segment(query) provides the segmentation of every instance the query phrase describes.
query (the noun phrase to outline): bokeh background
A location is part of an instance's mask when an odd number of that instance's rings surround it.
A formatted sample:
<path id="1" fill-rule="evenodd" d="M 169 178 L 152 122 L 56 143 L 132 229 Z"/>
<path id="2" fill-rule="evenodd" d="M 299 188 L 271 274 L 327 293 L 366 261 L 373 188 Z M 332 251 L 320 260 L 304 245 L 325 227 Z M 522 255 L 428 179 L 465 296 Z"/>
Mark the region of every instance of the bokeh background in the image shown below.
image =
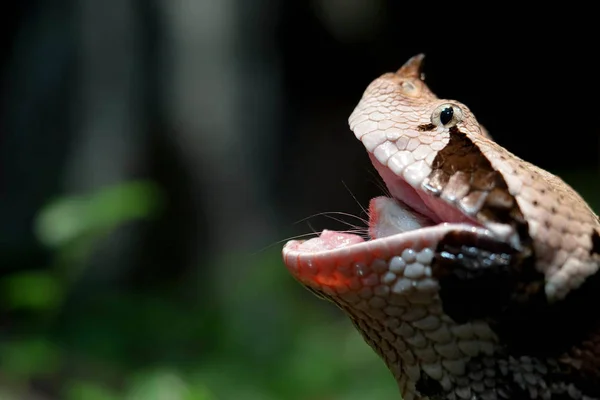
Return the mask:
<path id="1" fill-rule="evenodd" d="M 288 275 L 279 256 L 285 239 L 327 228 L 348 229 L 362 222 L 325 213 L 342 212 L 361 217 L 370 197 L 381 194 L 380 182 L 363 149 L 348 129 L 347 118 L 369 82 L 380 74 L 396 69 L 410 56 L 424 51 L 427 82 L 439 96 L 466 102 L 499 143 L 520 156 L 562 176 L 599 210 L 599 132 L 597 34 L 593 11 L 562 3 L 559 9 L 547 4 L 530 12 L 491 2 L 479 10 L 461 3 L 408 3 L 389 0 L 323 0 L 301 1 L 232 0 L 4 1 L 0 13 L 0 214 L 0 400 L 73 400 L 386 399 L 398 395 L 389 373 L 337 309 L 309 294 Z"/>

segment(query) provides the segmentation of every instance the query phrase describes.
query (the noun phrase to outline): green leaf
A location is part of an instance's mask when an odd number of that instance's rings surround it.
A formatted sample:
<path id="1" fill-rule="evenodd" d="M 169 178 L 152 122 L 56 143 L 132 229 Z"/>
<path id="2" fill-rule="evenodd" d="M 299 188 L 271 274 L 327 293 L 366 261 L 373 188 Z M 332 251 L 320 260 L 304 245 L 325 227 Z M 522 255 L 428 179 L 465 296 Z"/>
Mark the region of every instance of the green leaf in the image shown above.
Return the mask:
<path id="1" fill-rule="evenodd" d="M 60 198 L 49 204 L 41 210 L 35 224 L 36 235 L 43 244 L 49 247 L 57 247 L 65 245 L 82 236 L 92 233 L 104 233 L 125 222 L 146 218 L 155 214 L 160 207 L 161 201 L 160 191 L 153 183 L 140 181 L 125 183 L 105 188 L 89 194 L 68 196 Z"/>
<path id="2" fill-rule="evenodd" d="M 118 400 L 119 398 L 108 389 L 95 383 L 79 381 L 69 382 L 66 392 L 66 400 Z"/>
<path id="3" fill-rule="evenodd" d="M 57 371 L 60 365 L 60 352 L 58 348 L 47 340 L 40 338 L 34 338 L 4 343 L 0 348 L 0 353 L 2 356 L 0 359 L 0 369 L 4 373 L 15 378 L 29 378 L 36 375 L 48 374 Z"/>
<path id="4" fill-rule="evenodd" d="M 170 371 L 152 371 L 138 376 L 133 382 L 126 398 L 128 400 L 189 400 L 191 392 L 186 382 L 178 375 Z"/>
<path id="5" fill-rule="evenodd" d="M 9 392 L 4 389 L 0 389 L 0 399 L 3 400 L 18 400 L 18 397 L 13 393 Z"/>
<path id="6" fill-rule="evenodd" d="M 53 276 L 49 272 L 39 271 L 28 271 L 13 274 L 6 277 L 2 280 L 2 294 L 7 305 L 12 309 L 48 310 L 56 308 L 61 302 L 64 292 L 60 281 Z"/>

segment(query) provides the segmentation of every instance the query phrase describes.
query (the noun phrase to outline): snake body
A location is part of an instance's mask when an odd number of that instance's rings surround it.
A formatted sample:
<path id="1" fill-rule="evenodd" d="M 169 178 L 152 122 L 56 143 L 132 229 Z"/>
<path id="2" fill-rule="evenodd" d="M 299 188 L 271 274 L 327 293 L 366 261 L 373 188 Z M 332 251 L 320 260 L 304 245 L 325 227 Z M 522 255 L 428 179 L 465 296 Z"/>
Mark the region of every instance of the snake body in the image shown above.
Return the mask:
<path id="1" fill-rule="evenodd" d="M 292 240 L 283 247 L 283 260 L 293 276 L 315 294 L 334 303 L 346 313 L 365 340 L 385 362 L 397 382 L 404 400 L 423 399 L 600 399 L 600 295 L 600 220 L 586 203 L 565 181 L 523 160 L 495 143 L 464 103 L 436 98 L 421 77 L 422 55 L 416 55 L 394 73 L 386 73 L 370 83 L 349 119 L 350 128 L 363 144 L 390 194 L 371 200 L 369 210 L 369 240 L 350 234 L 324 230 L 318 237 L 304 241 Z"/>

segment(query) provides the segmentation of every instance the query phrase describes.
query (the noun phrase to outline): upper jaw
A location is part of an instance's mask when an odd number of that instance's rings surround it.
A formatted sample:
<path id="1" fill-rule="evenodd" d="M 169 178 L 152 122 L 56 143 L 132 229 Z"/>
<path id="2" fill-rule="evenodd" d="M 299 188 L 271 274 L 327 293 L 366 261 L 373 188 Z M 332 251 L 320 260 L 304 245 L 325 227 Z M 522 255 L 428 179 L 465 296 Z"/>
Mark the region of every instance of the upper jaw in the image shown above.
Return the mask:
<path id="1" fill-rule="evenodd" d="M 407 181 L 403 175 L 398 175 L 371 155 L 371 161 L 384 181 L 388 190 L 392 197 L 408 206 L 409 208 L 431 220 L 435 225 L 444 222 L 466 223 L 481 226 L 481 224 L 474 218 L 464 213 L 455 206 L 429 193 L 422 189 L 422 185 L 426 178 L 412 182 Z"/>

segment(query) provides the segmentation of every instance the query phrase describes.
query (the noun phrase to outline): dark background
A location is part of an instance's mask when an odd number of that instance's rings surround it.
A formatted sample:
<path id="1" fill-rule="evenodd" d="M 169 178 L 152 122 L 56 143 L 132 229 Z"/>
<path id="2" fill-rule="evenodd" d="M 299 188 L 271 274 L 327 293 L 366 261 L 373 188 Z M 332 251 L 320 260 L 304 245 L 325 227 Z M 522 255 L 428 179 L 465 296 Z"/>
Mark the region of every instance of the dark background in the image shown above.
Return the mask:
<path id="1" fill-rule="evenodd" d="M 598 210 L 598 86 L 597 35 L 593 11 L 569 6 L 526 9 L 487 2 L 485 10 L 459 3 L 405 3 L 389 0 L 316 0 L 312 1 L 220 0 L 5 1 L 0 12 L 0 202 L 0 399 L 338 399 L 393 398 L 397 390 L 387 371 L 338 310 L 303 290 L 287 273 L 279 257 L 285 239 L 326 228 L 349 229 L 345 225 L 316 214 L 337 211 L 360 215 L 369 198 L 382 192 L 364 150 L 347 127 L 347 119 L 369 82 L 384 72 L 395 70 L 414 54 L 424 52 L 426 81 L 437 95 L 466 103 L 499 143 L 521 157 L 565 178 Z"/>

